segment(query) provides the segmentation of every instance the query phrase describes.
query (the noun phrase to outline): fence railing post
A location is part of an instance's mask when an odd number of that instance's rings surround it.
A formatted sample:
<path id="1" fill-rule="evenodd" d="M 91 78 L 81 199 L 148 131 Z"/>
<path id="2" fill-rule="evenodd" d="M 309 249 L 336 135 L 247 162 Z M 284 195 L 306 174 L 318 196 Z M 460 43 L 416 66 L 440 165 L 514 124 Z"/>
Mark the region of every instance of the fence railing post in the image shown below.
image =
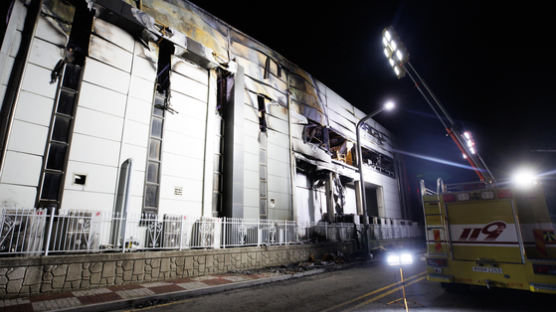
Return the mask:
<path id="1" fill-rule="evenodd" d="M 260 219 L 257 219 L 257 246 L 260 246 L 260 241 L 262 237 L 262 234 L 260 230 Z"/>
<path id="2" fill-rule="evenodd" d="M 288 245 L 287 234 L 287 220 L 284 220 L 284 244 L 287 245 Z"/>
<path id="3" fill-rule="evenodd" d="M 180 243 L 179 250 L 183 250 L 184 232 L 184 221 L 186 218 L 186 216 L 182 216 L 180 223 Z"/>
<path id="4" fill-rule="evenodd" d="M 227 230 L 227 219 L 228 218 L 224 217 L 222 219 L 222 226 L 223 232 L 221 238 L 222 236 L 222 240 L 221 245 L 224 250 L 226 248 Z"/>
<path id="5" fill-rule="evenodd" d="M 53 225 L 54 213 L 56 208 L 52 207 L 51 210 L 50 219 L 48 228 L 47 233 L 47 238 L 45 248 L 45 256 L 47 256 L 49 252 L 49 247 L 52 234 Z"/>

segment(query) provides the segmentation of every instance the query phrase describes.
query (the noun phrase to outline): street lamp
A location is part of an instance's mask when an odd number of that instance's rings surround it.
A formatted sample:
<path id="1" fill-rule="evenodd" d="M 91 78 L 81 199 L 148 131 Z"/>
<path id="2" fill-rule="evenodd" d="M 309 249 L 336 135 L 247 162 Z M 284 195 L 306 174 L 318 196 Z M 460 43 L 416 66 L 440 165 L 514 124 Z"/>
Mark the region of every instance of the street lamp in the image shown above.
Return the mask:
<path id="1" fill-rule="evenodd" d="M 512 176 L 512 181 L 515 186 L 520 189 L 528 189 L 532 187 L 537 184 L 537 176 L 533 171 L 533 170 L 526 168 L 519 168 Z"/>
<path id="2" fill-rule="evenodd" d="M 361 150 L 360 130 L 361 126 L 368 120 L 380 113 L 384 111 L 390 111 L 394 109 L 396 105 L 393 101 L 387 101 L 382 107 L 364 117 L 357 123 L 356 127 L 357 155 L 358 165 L 360 176 L 360 186 L 359 188 L 362 200 L 362 204 L 364 220 L 364 238 L 365 252 L 367 257 L 369 255 L 367 231 L 369 222 L 368 217 L 365 191 L 363 169 L 362 148 Z"/>

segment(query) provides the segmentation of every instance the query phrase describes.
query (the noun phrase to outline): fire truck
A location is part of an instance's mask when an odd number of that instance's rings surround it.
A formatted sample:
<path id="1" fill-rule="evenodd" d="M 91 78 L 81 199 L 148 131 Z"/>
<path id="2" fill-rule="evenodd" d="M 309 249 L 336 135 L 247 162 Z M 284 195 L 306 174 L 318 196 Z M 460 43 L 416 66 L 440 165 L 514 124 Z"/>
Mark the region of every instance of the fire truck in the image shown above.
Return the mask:
<path id="1" fill-rule="evenodd" d="M 427 251 L 426 255 L 428 280 L 440 282 L 448 290 L 460 284 L 528 290 L 533 292 L 556 293 L 556 236 L 541 183 L 525 188 L 511 187 L 509 183 L 502 186 L 492 183 L 477 182 L 448 185 L 438 178 L 436 190 L 427 188 L 421 179 L 421 194 L 425 220 Z"/>

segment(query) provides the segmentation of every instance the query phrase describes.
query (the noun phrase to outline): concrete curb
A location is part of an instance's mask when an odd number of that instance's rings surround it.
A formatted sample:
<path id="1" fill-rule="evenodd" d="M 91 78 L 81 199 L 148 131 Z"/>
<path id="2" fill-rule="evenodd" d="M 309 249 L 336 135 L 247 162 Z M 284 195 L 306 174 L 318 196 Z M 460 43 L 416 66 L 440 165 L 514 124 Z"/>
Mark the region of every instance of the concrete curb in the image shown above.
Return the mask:
<path id="1" fill-rule="evenodd" d="M 248 281 L 237 282 L 230 284 L 214 286 L 199 289 L 178 291 L 131 299 L 125 299 L 103 303 L 87 305 L 56 310 L 54 311 L 74 312 L 72 311 L 87 312 L 91 312 L 135 308 L 170 302 L 180 300 L 232 290 L 251 287 L 281 281 L 314 275 L 326 272 L 328 269 L 322 268 L 291 274 L 286 274 L 274 277 Z"/>

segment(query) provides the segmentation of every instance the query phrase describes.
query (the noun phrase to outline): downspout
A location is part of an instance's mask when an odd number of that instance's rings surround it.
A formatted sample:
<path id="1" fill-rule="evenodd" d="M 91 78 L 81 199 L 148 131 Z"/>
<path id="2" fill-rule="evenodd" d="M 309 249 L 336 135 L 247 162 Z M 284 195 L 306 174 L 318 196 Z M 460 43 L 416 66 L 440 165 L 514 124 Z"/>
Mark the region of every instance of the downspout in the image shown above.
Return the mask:
<path id="1" fill-rule="evenodd" d="M 22 79 L 26 66 L 26 62 L 29 56 L 30 52 L 31 43 L 35 33 L 38 19 L 41 9 L 43 0 L 32 0 L 27 9 L 27 14 L 25 18 L 20 45 L 16 56 L 14 62 L 1 108 L 0 115 L 0 172 L 2 172 L 11 128 L 16 109 L 16 105 L 19 97 Z"/>
<path id="2" fill-rule="evenodd" d="M 296 187 L 296 161 L 293 149 L 292 123 L 291 118 L 291 95 L 289 91 L 289 80 L 288 82 L 287 98 L 288 120 L 289 141 L 290 163 L 291 189 L 292 195 L 291 193 L 291 198 L 292 216 L 290 220 L 297 221 L 297 210 L 295 197 Z"/>

